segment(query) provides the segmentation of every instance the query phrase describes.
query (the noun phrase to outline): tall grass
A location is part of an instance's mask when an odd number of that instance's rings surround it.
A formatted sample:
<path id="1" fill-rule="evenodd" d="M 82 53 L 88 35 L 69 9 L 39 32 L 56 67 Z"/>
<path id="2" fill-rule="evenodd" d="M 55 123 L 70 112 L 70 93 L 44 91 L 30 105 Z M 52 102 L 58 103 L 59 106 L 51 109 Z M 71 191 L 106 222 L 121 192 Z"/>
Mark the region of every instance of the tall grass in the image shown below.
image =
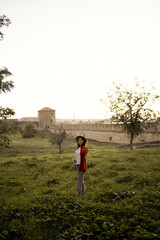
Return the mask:
<path id="1" fill-rule="evenodd" d="M 24 139 L 19 135 L 15 135 L 12 139 L 12 146 L 8 149 L 1 149 L 0 156 L 0 239 L 44 239 L 48 240 L 55 239 L 118 239 L 160 239 L 160 181 L 159 177 L 160 169 L 160 148 L 148 149 L 139 149 L 132 151 L 115 149 L 116 144 L 106 143 L 100 143 L 89 139 L 89 152 L 87 158 L 87 163 L 88 171 L 85 175 L 86 195 L 77 199 L 76 184 L 76 173 L 74 165 L 72 162 L 76 145 L 75 140 L 69 139 L 65 142 L 63 154 L 58 154 L 58 149 L 50 144 L 47 137 L 42 138 Z"/>

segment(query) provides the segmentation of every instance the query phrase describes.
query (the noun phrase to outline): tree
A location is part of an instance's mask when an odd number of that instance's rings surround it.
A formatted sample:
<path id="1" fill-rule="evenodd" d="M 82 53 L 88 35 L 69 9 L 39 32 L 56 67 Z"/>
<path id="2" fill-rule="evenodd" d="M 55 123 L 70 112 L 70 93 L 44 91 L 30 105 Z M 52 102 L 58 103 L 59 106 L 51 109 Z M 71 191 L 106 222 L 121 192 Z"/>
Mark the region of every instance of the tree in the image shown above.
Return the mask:
<path id="1" fill-rule="evenodd" d="M 107 99 L 100 99 L 106 105 L 107 105 L 111 113 L 112 113 L 111 120 L 116 123 L 122 125 L 124 132 L 126 132 L 130 139 L 130 150 L 134 149 L 133 148 L 133 139 L 142 133 L 149 127 L 151 123 L 156 120 L 156 115 L 155 111 L 150 107 L 154 102 L 160 98 L 159 94 L 156 94 L 153 87 L 152 87 L 151 91 L 147 91 L 144 85 L 141 85 L 139 81 L 136 80 L 134 88 L 130 89 L 125 86 L 121 83 L 113 83 L 113 86 L 107 92 Z"/>
<path id="2" fill-rule="evenodd" d="M 37 132 L 37 131 L 32 124 L 27 124 L 24 128 L 24 130 L 21 130 L 21 133 L 24 138 L 32 138 L 36 136 Z"/>
<path id="3" fill-rule="evenodd" d="M 1 147 L 5 147 L 8 148 L 11 142 L 11 139 L 9 137 L 10 134 L 13 134 L 17 132 L 18 131 L 18 127 L 16 123 L 17 122 L 10 122 L 9 120 L 9 122 L 5 120 L 1 120 L 0 123 L 0 145 Z"/>
<path id="4" fill-rule="evenodd" d="M 60 155 L 62 152 L 62 145 L 64 141 L 65 140 L 67 135 L 65 131 L 61 128 L 59 128 L 58 131 L 58 133 L 54 134 L 56 133 L 51 133 L 51 136 L 49 140 L 53 146 L 54 145 L 56 144 L 57 146 L 58 144 L 59 150 Z"/>
<path id="5" fill-rule="evenodd" d="M 4 67 L 0 69 L 0 93 L 3 93 L 1 92 L 5 93 L 10 92 L 13 87 L 14 89 L 13 81 L 4 81 L 6 77 L 8 77 L 12 75 L 12 73 L 8 71 L 9 70 L 5 67 Z"/>
<path id="6" fill-rule="evenodd" d="M 4 107 L 0 106 L 0 146 L 4 146 L 8 147 L 11 141 L 8 136 L 12 133 L 16 131 L 16 127 L 11 124 L 10 124 L 3 120 L 5 120 L 9 117 L 15 114 L 14 110 L 7 107 L 8 108 L 2 108 Z M 10 92 L 13 87 L 14 87 L 13 82 L 14 81 L 5 81 L 6 77 L 8 77 L 12 75 L 12 73 L 8 71 L 9 70 L 5 67 L 4 67 L 0 69 L 0 94 Z M 1 16 L 0 17 L 0 28 L 4 26 L 8 26 L 11 22 L 5 15 Z M 4 36 L 2 32 L 0 30 L 0 40 L 2 40 Z"/>
<path id="7" fill-rule="evenodd" d="M 11 24 L 10 18 L 9 20 L 5 15 L 1 16 L 0 17 L 0 28 L 2 28 L 4 26 L 9 26 L 9 24 Z M 0 30 L 0 40 L 3 40 L 4 36 L 2 32 Z"/>

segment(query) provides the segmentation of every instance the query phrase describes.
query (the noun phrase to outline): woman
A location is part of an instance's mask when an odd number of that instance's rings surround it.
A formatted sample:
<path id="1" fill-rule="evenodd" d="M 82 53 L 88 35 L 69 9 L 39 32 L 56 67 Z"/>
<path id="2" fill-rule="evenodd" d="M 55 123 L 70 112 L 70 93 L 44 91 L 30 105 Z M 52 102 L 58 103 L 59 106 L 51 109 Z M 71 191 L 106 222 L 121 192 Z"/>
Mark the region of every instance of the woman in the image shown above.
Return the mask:
<path id="1" fill-rule="evenodd" d="M 74 160 L 73 160 L 76 166 L 77 174 L 77 186 L 78 198 L 81 194 L 84 195 L 85 193 L 84 176 L 85 171 L 86 173 L 87 171 L 86 162 L 85 158 L 88 152 L 88 147 L 87 143 L 88 143 L 86 138 L 82 136 L 77 136 L 76 138 L 77 144 L 77 148 L 75 152 L 76 159 Z"/>

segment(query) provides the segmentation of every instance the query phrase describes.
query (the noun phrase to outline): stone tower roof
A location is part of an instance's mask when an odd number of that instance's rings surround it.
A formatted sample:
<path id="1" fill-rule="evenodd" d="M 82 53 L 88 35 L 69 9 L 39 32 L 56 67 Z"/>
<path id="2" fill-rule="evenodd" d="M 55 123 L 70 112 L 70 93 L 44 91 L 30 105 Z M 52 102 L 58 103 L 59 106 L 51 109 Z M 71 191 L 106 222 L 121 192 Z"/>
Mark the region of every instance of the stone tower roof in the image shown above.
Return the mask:
<path id="1" fill-rule="evenodd" d="M 45 107 L 40 110 L 37 112 L 51 112 L 55 111 L 55 110 L 48 107 Z"/>

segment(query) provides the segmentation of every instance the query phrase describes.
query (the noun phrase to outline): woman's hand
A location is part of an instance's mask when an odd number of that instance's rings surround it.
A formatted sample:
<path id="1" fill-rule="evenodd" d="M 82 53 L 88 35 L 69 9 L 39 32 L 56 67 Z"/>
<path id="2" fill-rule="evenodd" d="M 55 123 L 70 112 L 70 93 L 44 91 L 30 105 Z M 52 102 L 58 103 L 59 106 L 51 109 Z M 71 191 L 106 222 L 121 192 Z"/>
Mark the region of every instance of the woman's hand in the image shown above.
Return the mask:
<path id="1" fill-rule="evenodd" d="M 72 159 L 73 163 L 76 163 L 76 159 Z"/>
<path id="2" fill-rule="evenodd" d="M 88 140 L 85 144 L 86 147 L 88 147 Z"/>

